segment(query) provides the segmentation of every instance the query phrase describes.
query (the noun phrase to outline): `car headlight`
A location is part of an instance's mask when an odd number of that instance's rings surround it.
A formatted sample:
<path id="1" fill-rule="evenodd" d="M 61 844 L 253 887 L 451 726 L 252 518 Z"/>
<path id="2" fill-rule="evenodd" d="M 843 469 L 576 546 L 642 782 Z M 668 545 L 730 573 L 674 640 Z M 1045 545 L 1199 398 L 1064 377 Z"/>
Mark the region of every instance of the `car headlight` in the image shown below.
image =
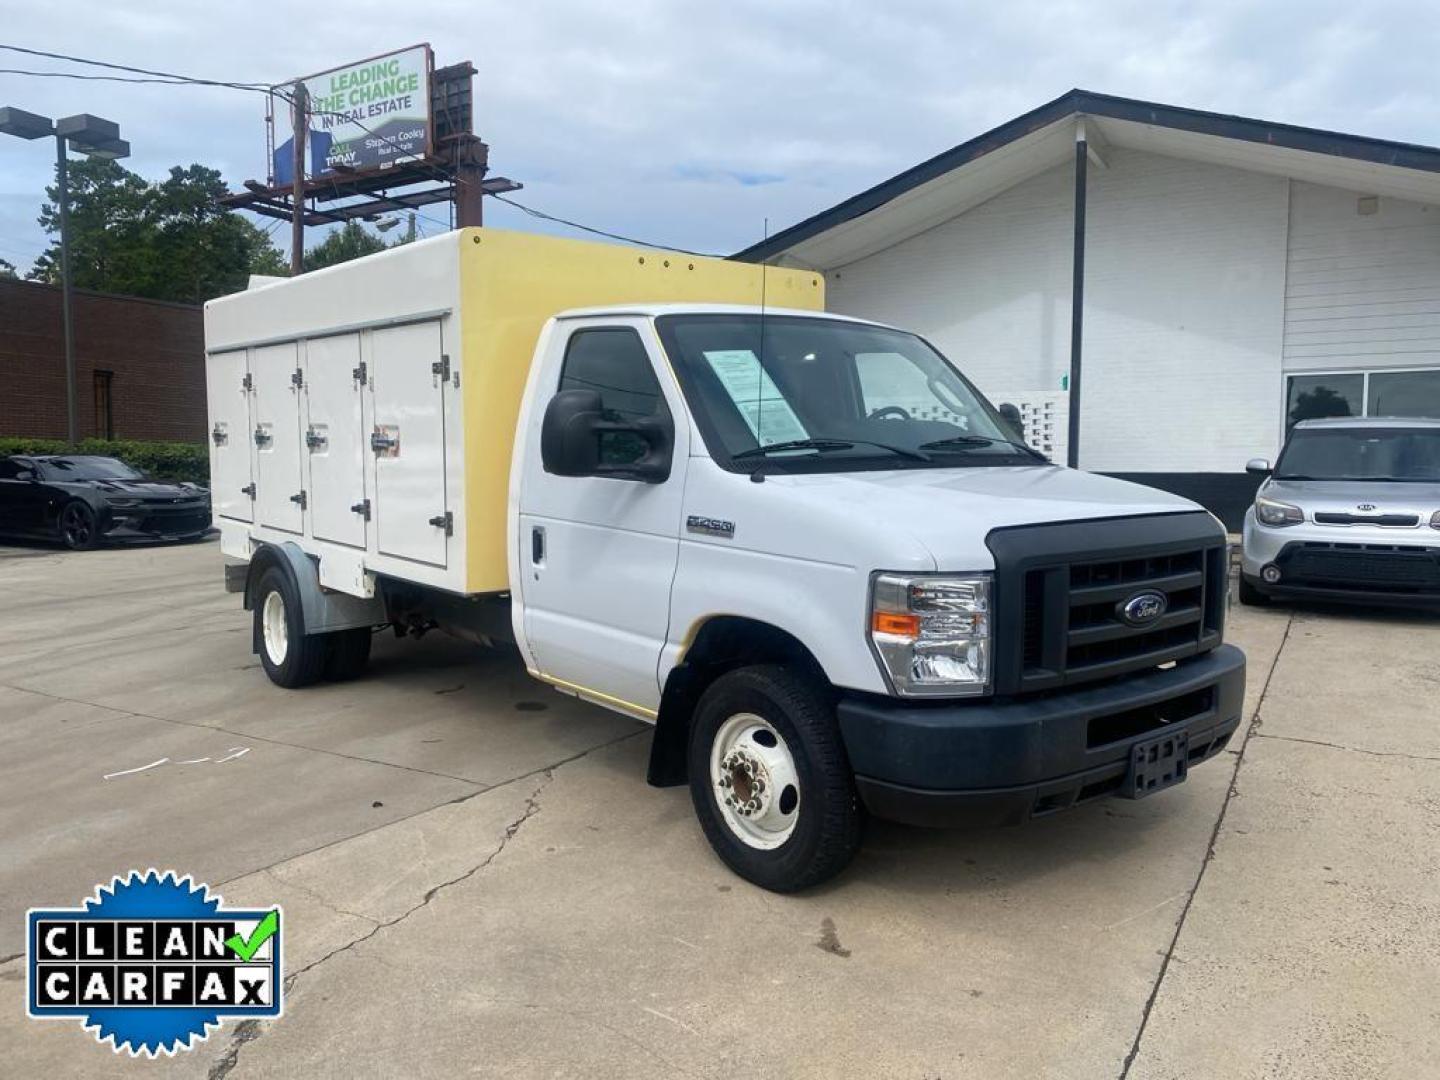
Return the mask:
<path id="1" fill-rule="evenodd" d="M 1262 497 L 1256 497 L 1255 506 L 1257 518 L 1263 525 L 1279 527 L 1303 523 L 1305 514 L 1299 507 Z"/>
<path id="2" fill-rule="evenodd" d="M 903 696 L 952 696 L 984 694 L 988 688 L 991 664 L 991 635 L 990 614 L 991 578 L 990 574 L 905 576 L 881 573 L 873 579 L 871 605 L 870 636 L 876 655 L 895 692 Z"/>
<path id="3" fill-rule="evenodd" d="M 1430 520 L 1430 527 L 1434 529 L 1440 529 L 1440 511 L 1436 511 L 1432 516 Z"/>

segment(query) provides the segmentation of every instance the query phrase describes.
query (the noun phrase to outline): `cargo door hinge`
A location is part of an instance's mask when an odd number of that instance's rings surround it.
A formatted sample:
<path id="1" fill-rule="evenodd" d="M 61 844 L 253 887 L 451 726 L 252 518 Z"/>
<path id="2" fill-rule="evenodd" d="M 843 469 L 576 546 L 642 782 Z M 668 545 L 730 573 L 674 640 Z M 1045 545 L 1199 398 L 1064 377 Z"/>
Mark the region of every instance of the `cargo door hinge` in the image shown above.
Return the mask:
<path id="1" fill-rule="evenodd" d="M 437 379 L 437 386 L 451 380 L 451 363 L 449 354 L 442 354 L 441 360 L 432 363 L 432 373 Z M 459 386 L 458 371 L 455 378 L 454 385 Z"/>
<path id="2" fill-rule="evenodd" d="M 241 380 L 242 391 L 247 393 L 253 390 L 254 385 L 251 373 L 246 373 Z"/>
<path id="3" fill-rule="evenodd" d="M 303 490 L 294 495 L 290 496 L 290 501 L 297 504 L 303 511 L 307 505 L 306 492 Z"/>
<path id="4" fill-rule="evenodd" d="M 447 537 L 453 535 L 453 513 L 448 511 L 443 514 L 430 518 L 428 523 L 432 526 L 439 528 L 443 528 Z"/>
<path id="5" fill-rule="evenodd" d="M 241 493 L 246 495 L 253 501 L 256 497 L 256 486 L 253 482 L 240 489 Z"/>
<path id="6" fill-rule="evenodd" d="M 361 515 L 363 519 L 368 522 L 371 518 L 371 501 L 367 498 L 360 502 L 351 506 L 351 512 Z"/>
<path id="7" fill-rule="evenodd" d="M 356 367 L 352 369 L 352 380 L 357 384 L 357 388 L 361 389 L 365 388 L 368 382 L 368 370 L 366 362 L 362 361 Z"/>
<path id="8" fill-rule="evenodd" d="M 303 369 L 297 367 L 291 377 L 292 386 L 298 390 L 304 385 Z"/>

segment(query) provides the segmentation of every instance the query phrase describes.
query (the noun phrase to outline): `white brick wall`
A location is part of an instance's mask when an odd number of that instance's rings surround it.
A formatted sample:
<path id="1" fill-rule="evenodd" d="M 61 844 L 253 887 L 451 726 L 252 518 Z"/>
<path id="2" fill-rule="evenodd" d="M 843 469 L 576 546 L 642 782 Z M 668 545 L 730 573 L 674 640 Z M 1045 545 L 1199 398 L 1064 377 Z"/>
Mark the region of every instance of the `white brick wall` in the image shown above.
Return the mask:
<path id="1" fill-rule="evenodd" d="M 1315 371 L 1377 367 L 1440 366 L 1440 208 L 1383 198 L 1363 202 L 1359 193 L 1295 182 L 1292 189 L 1290 242 L 1285 317 L 1284 364 L 1286 371 Z"/>
<path id="2" fill-rule="evenodd" d="M 1108 471 L 1238 472 L 1247 458 L 1270 450 L 1279 438 L 1279 394 L 1287 223 L 1287 180 L 1112 148 L 1107 170 L 1091 168 L 1088 223 L 1082 467 Z M 1047 172 L 932 230 L 826 275 L 830 308 L 911 328 L 927 336 L 985 390 L 1058 390 L 1069 364 L 1072 171 L 1068 165 Z"/>

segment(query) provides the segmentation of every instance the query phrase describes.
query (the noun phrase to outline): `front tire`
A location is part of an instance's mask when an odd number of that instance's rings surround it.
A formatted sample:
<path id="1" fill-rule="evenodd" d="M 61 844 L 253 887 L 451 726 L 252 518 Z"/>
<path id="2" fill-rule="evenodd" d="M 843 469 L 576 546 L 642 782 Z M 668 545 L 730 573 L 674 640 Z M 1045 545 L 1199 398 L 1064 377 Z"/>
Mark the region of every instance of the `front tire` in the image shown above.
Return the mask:
<path id="1" fill-rule="evenodd" d="M 306 635 L 300 602 L 283 571 L 273 566 L 263 572 L 254 597 L 255 638 L 263 668 L 273 683 L 292 690 L 312 684 L 320 678 L 330 651 L 325 635 Z"/>
<path id="2" fill-rule="evenodd" d="M 97 545 L 99 538 L 97 517 L 93 509 L 84 501 L 75 500 L 63 506 L 58 522 L 58 531 L 61 542 L 70 550 L 91 550 Z"/>
<path id="3" fill-rule="evenodd" d="M 1242 576 L 1238 582 L 1238 599 L 1241 604 L 1247 606 L 1267 606 L 1270 602 L 1270 597 L 1261 591 Z"/>
<path id="4" fill-rule="evenodd" d="M 688 770 L 693 804 L 706 837 L 720 858 L 740 876 L 772 892 L 794 892 L 834 877 L 850 863 L 859 847 L 865 820 L 828 692 L 814 681 L 784 667 L 767 665 L 737 669 L 720 677 L 704 692 L 696 708 L 689 739 Z"/>

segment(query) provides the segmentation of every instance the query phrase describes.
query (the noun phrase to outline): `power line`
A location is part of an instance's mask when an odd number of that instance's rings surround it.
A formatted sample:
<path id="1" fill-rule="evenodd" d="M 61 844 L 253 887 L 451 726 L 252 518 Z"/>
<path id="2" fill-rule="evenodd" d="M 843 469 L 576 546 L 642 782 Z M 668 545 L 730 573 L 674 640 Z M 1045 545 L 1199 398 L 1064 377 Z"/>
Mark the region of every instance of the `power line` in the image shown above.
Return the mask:
<path id="1" fill-rule="evenodd" d="M 134 84 L 151 84 L 175 86 L 200 85 L 205 84 L 192 84 L 187 81 L 165 78 L 107 75 L 94 75 L 71 72 L 59 72 L 6 68 L 0 68 L 0 75 L 20 75 L 33 77 L 67 79 L 89 81 L 101 81 Z"/>
<path id="2" fill-rule="evenodd" d="M 270 88 L 268 84 L 198 78 L 174 73 L 142 68 L 7 44 L 0 43 L 0 49 L 50 59 L 127 72 L 138 75 L 157 77 L 174 82 L 223 87 L 260 92 L 268 92 Z"/>
<path id="3" fill-rule="evenodd" d="M 489 197 L 514 207 L 533 217 L 561 224 L 587 232 L 634 245 L 681 253 L 701 257 L 723 257 L 711 253 L 696 251 L 675 246 L 655 243 L 592 227 L 530 207 L 496 193 L 489 193 Z"/>

